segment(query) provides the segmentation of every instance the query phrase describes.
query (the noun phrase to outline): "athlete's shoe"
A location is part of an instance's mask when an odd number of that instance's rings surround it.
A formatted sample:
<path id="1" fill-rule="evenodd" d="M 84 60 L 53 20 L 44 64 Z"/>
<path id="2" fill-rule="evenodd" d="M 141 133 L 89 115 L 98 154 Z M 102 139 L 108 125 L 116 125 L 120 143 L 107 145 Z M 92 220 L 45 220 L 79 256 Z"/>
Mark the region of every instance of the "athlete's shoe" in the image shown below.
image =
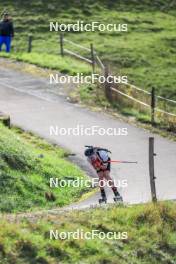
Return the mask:
<path id="1" fill-rule="evenodd" d="M 101 197 L 103 197 L 99 199 L 99 202 L 100 204 L 104 202 L 105 203 L 107 203 L 107 199 L 106 194 L 104 189 L 102 189 L 101 192 Z"/>

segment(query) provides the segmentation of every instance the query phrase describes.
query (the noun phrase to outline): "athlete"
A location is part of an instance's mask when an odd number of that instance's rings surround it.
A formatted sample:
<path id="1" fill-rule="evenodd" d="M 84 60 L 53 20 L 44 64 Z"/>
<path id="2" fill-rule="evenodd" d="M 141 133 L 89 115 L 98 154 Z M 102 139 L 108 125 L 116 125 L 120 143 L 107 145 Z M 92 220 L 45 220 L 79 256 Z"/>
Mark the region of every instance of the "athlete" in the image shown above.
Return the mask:
<path id="1" fill-rule="evenodd" d="M 105 186 L 105 182 L 106 180 L 114 193 L 115 197 L 117 200 L 121 200 L 122 198 L 117 189 L 115 186 L 114 182 L 110 175 L 111 165 L 111 160 L 108 154 L 109 151 L 106 149 L 96 147 L 88 146 L 86 147 L 88 147 L 85 151 L 85 153 L 84 153 L 88 160 L 88 161 L 93 167 L 96 171 L 98 175 L 99 179 L 99 185 L 101 193 L 102 198 L 101 202 L 102 201 L 106 202 L 107 200 L 105 191 L 104 186 Z"/>
<path id="2" fill-rule="evenodd" d="M 4 13 L 3 15 L 3 19 L 4 20 L 0 21 L 0 50 L 1 52 L 2 48 L 3 43 L 6 47 L 6 52 L 9 53 L 11 49 L 11 43 L 12 39 L 14 36 L 14 31 L 13 24 L 11 20 L 11 18 L 10 18 L 8 13 Z"/>

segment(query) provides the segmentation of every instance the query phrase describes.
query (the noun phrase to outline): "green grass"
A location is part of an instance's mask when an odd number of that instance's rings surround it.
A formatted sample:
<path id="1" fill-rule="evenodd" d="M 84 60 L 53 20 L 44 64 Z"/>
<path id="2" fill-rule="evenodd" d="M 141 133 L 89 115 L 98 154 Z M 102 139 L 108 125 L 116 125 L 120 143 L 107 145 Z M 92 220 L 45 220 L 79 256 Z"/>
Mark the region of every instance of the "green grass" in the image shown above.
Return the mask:
<path id="1" fill-rule="evenodd" d="M 39 263 L 50 264 L 67 263 L 103 264 L 142 264 L 172 264 L 176 263 L 176 204 L 171 202 L 167 202 L 155 205 L 151 204 L 143 205 L 138 205 L 130 207 L 121 207 L 115 206 L 96 209 L 92 209 L 88 211 L 77 211 L 66 213 L 62 215 L 45 217 L 40 221 L 35 221 L 31 223 L 24 221 L 18 224 L 1 221 L 0 226 L 0 263 L 6 264 L 9 263 Z M 88 231 L 97 230 L 106 234 L 109 232 L 127 232 L 129 237 L 125 240 L 102 240 L 97 238 L 93 240 L 76 240 L 72 239 L 60 240 L 49 240 L 49 234 L 50 230 L 61 232 L 73 232 L 78 229 L 86 232 Z"/>
<path id="2" fill-rule="evenodd" d="M 60 70 L 61 72 L 71 74 L 78 71 L 87 74 L 92 68 L 74 59 L 62 58 L 58 56 L 59 49 L 58 38 L 58 33 L 54 32 L 49 32 L 49 21 L 57 21 L 63 23 L 75 22 L 80 19 L 85 22 L 96 21 L 103 23 L 128 23 L 128 32 L 120 33 L 111 32 L 69 33 L 65 34 L 67 38 L 85 46 L 89 48 L 90 42 L 94 43 L 95 48 L 98 53 L 105 63 L 110 64 L 115 74 L 119 72 L 124 75 L 128 75 L 129 82 L 146 89 L 150 90 L 152 86 L 155 86 L 158 94 L 165 96 L 169 98 L 176 99 L 176 81 L 175 77 L 176 71 L 175 63 L 176 59 L 175 51 L 176 43 L 176 18 L 176 6 L 174 1 L 162 0 L 152 2 L 148 0 L 136 1 L 137 0 L 117 1 L 100 0 L 94 1 L 90 0 L 80 1 L 59 1 L 53 0 L 48 4 L 41 0 L 26 2 L 16 1 L 12 4 L 10 0 L 7 0 L 5 4 L 0 3 L 0 9 L 6 8 L 13 14 L 16 31 L 16 36 L 13 43 L 14 49 L 14 53 L 12 57 L 42 66 Z M 29 34 L 33 34 L 33 54 L 20 54 L 17 50 L 27 51 L 27 39 Z M 91 57 L 83 52 L 82 54 Z M 71 48 L 68 44 L 66 48 Z M 77 48 L 73 50 L 77 51 Z"/>
<path id="3" fill-rule="evenodd" d="M 91 70 L 89 66 L 86 63 L 82 62 L 78 62 L 74 60 L 69 57 L 65 57 L 64 60 L 59 54 L 58 56 L 50 54 L 44 54 L 46 55 L 42 57 L 40 53 L 33 52 L 31 53 L 14 53 L 10 54 L 2 53 L 2 56 L 6 58 L 10 58 L 14 59 L 18 61 L 21 61 L 37 65 L 44 68 L 48 68 L 54 70 L 59 70 L 61 73 L 66 74 L 72 75 L 72 76 L 77 74 L 77 72 L 81 72 L 86 75 L 87 75 L 91 74 Z"/>
<path id="4" fill-rule="evenodd" d="M 0 211 L 5 212 L 30 211 L 44 208 L 61 207 L 79 199 L 86 190 L 86 188 L 75 188 L 71 187 L 59 188 L 50 188 L 49 183 L 51 178 L 59 178 L 59 180 L 69 178 L 85 178 L 84 173 L 75 165 L 66 160 L 68 154 L 59 147 L 51 145 L 43 140 L 28 133 L 22 132 L 16 129 L 9 130 L 0 124 Z M 55 201 L 48 200 L 45 196 L 46 193 L 51 193 L 55 196 Z"/>

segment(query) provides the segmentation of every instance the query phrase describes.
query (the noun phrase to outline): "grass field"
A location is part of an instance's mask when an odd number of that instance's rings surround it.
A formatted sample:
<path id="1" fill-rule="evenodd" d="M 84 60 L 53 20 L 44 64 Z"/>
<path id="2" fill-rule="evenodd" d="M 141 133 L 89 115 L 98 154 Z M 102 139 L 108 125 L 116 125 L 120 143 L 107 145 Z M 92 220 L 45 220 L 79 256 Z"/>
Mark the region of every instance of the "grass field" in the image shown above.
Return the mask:
<path id="1" fill-rule="evenodd" d="M 151 204 L 134 206 L 128 208 L 115 206 L 97 209 L 92 209 L 88 211 L 76 211 L 54 216 L 45 217 L 40 221 L 36 221 L 32 222 L 24 221 L 20 223 L 8 223 L 2 220 L 0 223 L 0 263 L 7 264 L 11 263 L 16 264 L 31 263 L 40 264 L 56 264 L 61 263 L 66 264 L 70 263 L 99 264 L 165 264 L 176 264 L 176 204 L 171 202 L 169 203 L 163 203 L 156 205 Z M 84 239 L 74 240 L 73 238 L 65 240 L 59 240 L 50 239 L 50 230 L 61 232 L 74 232 L 77 230 L 83 230 L 83 232 L 92 232 L 92 230 L 97 230 L 106 234 L 109 232 L 127 232 L 128 238 L 123 240 L 114 239 L 110 240 L 106 239 L 102 240 L 98 238 L 90 240 L 82 240 Z"/>
<path id="2" fill-rule="evenodd" d="M 128 75 L 129 82 L 146 89 L 150 90 L 152 86 L 156 87 L 157 93 L 169 98 L 176 99 L 176 81 L 175 77 L 176 71 L 176 55 L 175 51 L 176 45 L 176 5 L 174 1 L 164 0 L 155 1 L 143 0 L 139 2 L 134 0 L 122 1 L 94 1 L 90 0 L 80 1 L 57 1 L 53 0 L 48 3 L 45 1 L 40 0 L 25 2 L 18 0 L 14 2 L 7 0 L 5 5 L 0 2 L 0 9 L 6 9 L 13 14 L 16 31 L 16 36 L 13 43 L 14 49 L 14 54 L 10 55 L 14 58 L 58 70 L 64 73 L 73 74 L 76 72 L 82 72 L 85 74 L 89 74 L 91 70 L 89 66 L 74 59 L 66 57 L 62 58 L 58 56 L 59 48 L 57 32 L 49 32 L 49 21 L 57 21 L 61 23 L 73 23 L 80 19 L 86 22 L 97 21 L 103 23 L 128 23 L 128 32 L 99 32 L 65 33 L 66 37 L 89 48 L 90 42 L 94 43 L 96 50 L 105 63 L 109 64 L 115 73 L 120 73 L 124 75 Z M 33 34 L 33 52 L 29 54 L 19 52 L 19 50 L 27 51 L 27 40 L 29 34 Z"/>
<path id="3" fill-rule="evenodd" d="M 85 188 L 76 188 L 72 187 L 58 188 L 50 188 L 50 178 L 59 178 L 59 180 L 71 178 L 73 179 L 86 177 L 82 171 L 75 165 L 66 160 L 68 153 L 56 146 L 50 145 L 45 141 L 29 133 L 22 132 L 21 130 L 13 128 L 11 131 L 0 124 L 0 212 L 8 212 L 31 211 L 43 208 L 61 207 L 79 199 L 83 193 L 88 190 Z M 50 193 L 54 196 L 53 200 L 45 196 Z"/>

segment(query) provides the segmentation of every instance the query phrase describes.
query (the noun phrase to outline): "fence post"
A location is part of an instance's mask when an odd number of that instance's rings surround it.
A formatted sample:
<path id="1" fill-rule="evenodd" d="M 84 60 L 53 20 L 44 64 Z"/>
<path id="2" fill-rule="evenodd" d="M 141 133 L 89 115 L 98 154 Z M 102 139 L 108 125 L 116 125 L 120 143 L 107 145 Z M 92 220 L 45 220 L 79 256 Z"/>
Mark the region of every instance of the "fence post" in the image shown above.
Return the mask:
<path id="1" fill-rule="evenodd" d="M 32 42 L 33 38 L 32 35 L 29 35 L 28 42 L 28 52 L 29 54 L 32 50 Z"/>
<path id="2" fill-rule="evenodd" d="M 105 84 L 104 83 L 105 87 L 105 94 L 107 99 L 111 102 L 112 100 L 111 91 L 110 86 L 111 88 L 111 84 L 107 81 L 107 79 L 109 75 L 109 70 L 107 65 L 106 65 L 104 70 Z"/>
<path id="3" fill-rule="evenodd" d="M 92 42 L 90 45 L 91 53 L 92 67 L 93 74 L 95 71 L 95 62 L 94 49 Z"/>
<path id="4" fill-rule="evenodd" d="M 155 138 L 151 137 L 149 139 L 149 166 L 150 182 L 151 190 L 152 200 L 153 202 L 157 202 L 156 189 L 155 182 L 156 176 L 155 178 L 154 165 L 154 156 L 156 156 L 156 154 L 154 152 L 154 139 Z"/>
<path id="5" fill-rule="evenodd" d="M 64 37 L 62 33 L 60 35 L 60 52 L 61 56 L 64 56 Z"/>
<path id="6" fill-rule="evenodd" d="M 155 89 L 156 88 L 152 87 L 151 96 L 151 123 L 153 127 L 155 124 L 155 112 L 156 100 L 155 93 Z"/>

